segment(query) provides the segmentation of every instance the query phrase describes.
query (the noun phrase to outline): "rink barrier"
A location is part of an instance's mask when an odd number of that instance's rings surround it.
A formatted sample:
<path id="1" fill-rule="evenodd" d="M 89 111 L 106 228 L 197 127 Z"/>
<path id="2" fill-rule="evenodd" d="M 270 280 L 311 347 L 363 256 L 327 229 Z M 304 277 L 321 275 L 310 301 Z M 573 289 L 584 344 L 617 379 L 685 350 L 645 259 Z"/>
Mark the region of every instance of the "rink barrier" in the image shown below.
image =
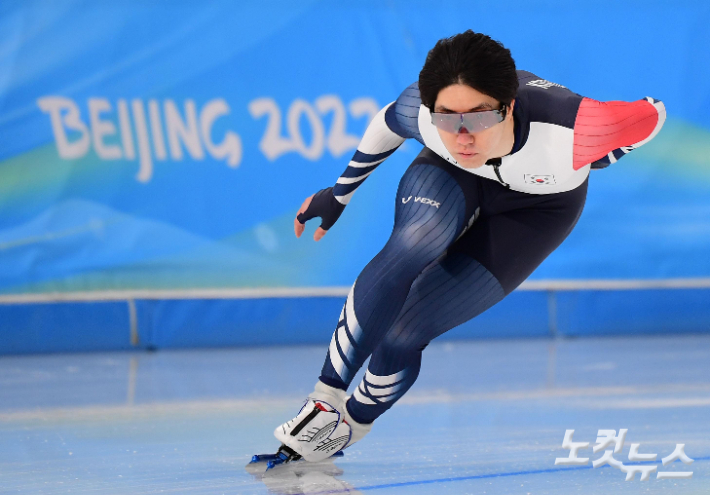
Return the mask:
<path id="1" fill-rule="evenodd" d="M 52 352 L 71 352 L 173 348 L 309 344 L 327 344 L 350 287 L 323 287 L 319 288 L 260 288 L 246 289 L 150 290 L 0 295 L 0 355 Z M 710 332 L 710 278 L 678 278 L 657 280 L 541 280 L 527 281 L 501 302 L 478 317 L 446 333 L 440 340 L 479 338 L 566 337 L 608 335 L 702 333 Z"/>

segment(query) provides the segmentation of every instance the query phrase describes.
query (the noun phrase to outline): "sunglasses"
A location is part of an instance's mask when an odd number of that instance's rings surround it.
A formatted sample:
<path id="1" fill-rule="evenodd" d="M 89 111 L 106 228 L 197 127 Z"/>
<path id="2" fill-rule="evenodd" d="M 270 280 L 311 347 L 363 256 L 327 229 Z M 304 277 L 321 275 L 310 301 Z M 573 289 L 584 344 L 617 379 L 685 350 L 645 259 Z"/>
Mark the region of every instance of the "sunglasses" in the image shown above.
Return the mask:
<path id="1" fill-rule="evenodd" d="M 464 127 L 468 133 L 478 132 L 489 128 L 503 121 L 505 117 L 505 106 L 500 110 L 495 110 L 464 113 L 441 113 L 431 112 L 431 124 L 444 131 L 454 133 L 459 133 Z"/>

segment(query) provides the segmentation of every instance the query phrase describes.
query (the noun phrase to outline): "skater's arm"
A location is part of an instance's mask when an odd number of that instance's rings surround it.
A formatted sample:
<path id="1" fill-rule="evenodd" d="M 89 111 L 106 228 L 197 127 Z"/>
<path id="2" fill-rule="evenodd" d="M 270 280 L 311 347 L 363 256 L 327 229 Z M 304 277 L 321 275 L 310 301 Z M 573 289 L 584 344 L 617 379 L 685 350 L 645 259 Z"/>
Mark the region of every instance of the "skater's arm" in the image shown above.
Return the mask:
<path id="1" fill-rule="evenodd" d="M 397 100 L 383 108 L 373 119 L 368 126 L 363 137 L 347 167 L 334 186 L 322 190 L 306 199 L 302 205 L 294 222 L 295 235 L 299 238 L 305 228 L 304 223 L 315 217 L 321 217 L 322 223 L 314 235 L 314 240 L 319 241 L 340 216 L 354 193 L 370 174 L 408 138 L 414 138 L 421 141 L 418 129 L 418 114 L 421 101 L 416 83 L 406 89 Z"/>
<path id="2" fill-rule="evenodd" d="M 381 110 L 374 118 L 366 130 L 364 135 L 345 171 L 341 174 L 333 188 L 333 195 L 341 205 L 347 205 L 356 190 L 372 172 L 404 142 L 407 136 L 402 136 L 390 128 L 386 120 L 387 112 L 392 113 L 395 109 L 398 102 L 393 102 Z"/>
<path id="3" fill-rule="evenodd" d="M 649 141 L 660 131 L 665 119 L 665 106 L 658 100 L 649 97 L 633 102 L 613 101 L 603 102 L 587 98 L 582 99 L 576 118 L 574 130 L 574 170 L 591 163 L 593 168 L 603 168 L 617 161 L 625 154 Z"/>
<path id="4" fill-rule="evenodd" d="M 418 118 L 421 100 L 417 82 L 413 83 L 402 92 L 395 102 L 391 103 L 381 110 L 372 120 L 346 169 L 337 181 L 333 189 L 333 194 L 339 203 L 346 205 L 356 190 L 370 174 L 408 138 L 413 138 L 423 142 L 418 127 Z"/>

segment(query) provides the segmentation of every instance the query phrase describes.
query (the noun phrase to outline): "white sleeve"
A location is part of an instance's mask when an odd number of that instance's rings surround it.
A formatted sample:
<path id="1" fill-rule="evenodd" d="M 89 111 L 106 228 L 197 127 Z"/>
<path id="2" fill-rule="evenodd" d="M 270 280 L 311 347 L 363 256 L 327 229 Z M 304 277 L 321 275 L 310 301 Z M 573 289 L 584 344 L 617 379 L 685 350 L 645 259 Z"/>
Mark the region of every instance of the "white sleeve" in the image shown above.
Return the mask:
<path id="1" fill-rule="evenodd" d="M 332 192 L 339 203 L 347 205 L 355 191 L 374 170 L 404 142 L 405 138 L 391 130 L 384 119 L 388 109 L 396 102 L 392 102 L 381 110 L 373 119 L 367 128 L 363 137 L 346 169 L 337 181 Z"/>

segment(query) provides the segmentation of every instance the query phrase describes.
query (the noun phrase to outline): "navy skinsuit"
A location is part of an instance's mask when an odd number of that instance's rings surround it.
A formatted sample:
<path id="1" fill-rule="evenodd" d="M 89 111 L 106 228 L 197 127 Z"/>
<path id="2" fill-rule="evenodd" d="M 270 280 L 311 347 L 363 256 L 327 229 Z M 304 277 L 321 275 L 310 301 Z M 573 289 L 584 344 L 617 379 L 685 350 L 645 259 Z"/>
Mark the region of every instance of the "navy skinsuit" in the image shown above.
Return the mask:
<path id="1" fill-rule="evenodd" d="M 411 386 L 418 376 L 423 350 L 432 339 L 482 313 L 517 288 L 568 235 L 580 217 L 586 197 L 589 169 L 604 167 L 634 147 L 604 150 L 604 157 L 573 168 L 572 141 L 577 140 L 575 123 L 583 96 L 519 70 L 520 88 L 514 109 L 515 141 L 512 154 L 472 171 L 459 166 L 436 141 L 437 137 L 427 125 L 428 110 L 422 106 L 416 85 L 412 85 L 373 119 L 353 159 L 335 186 L 320 192 L 312 201 L 312 211 L 298 217 L 302 221 L 321 215 L 325 228 L 330 228 L 365 178 L 407 138 L 415 138 L 426 146 L 403 175 L 397 190 L 394 229 L 387 243 L 358 276 L 343 308 L 319 379 L 328 385 L 346 390 L 368 356 L 372 356 L 365 376 L 347 403 L 348 411 L 357 422 L 370 423 L 392 406 Z M 660 117 L 654 136 L 662 124 L 660 102 L 648 100 Z"/>

